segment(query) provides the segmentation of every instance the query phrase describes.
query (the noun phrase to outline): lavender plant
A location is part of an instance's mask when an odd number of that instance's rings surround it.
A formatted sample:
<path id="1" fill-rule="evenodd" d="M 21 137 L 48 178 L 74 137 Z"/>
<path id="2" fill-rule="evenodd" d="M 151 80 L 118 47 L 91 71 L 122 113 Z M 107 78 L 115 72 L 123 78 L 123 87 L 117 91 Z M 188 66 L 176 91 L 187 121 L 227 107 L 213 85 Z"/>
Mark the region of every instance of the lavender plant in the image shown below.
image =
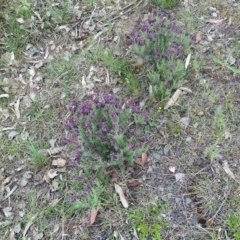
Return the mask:
<path id="1" fill-rule="evenodd" d="M 104 170 L 109 167 L 113 167 L 122 171 L 127 164 L 132 164 L 140 156 L 142 152 L 146 151 L 148 140 L 143 131 L 147 118 L 146 112 L 142 109 L 133 101 L 129 101 L 123 105 L 113 96 L 104 94 L 99 96 L 93 95 L 82 103 L 75 99 L 71 103 L 68 107 L 70 115 L 65 126 L 67 134 L 62 140 L 62 144 L 67 144 L 71 150 L 70 160 L 72 165 L 76 167 L 78 173 L 76 189 L 78 193 L 73 195 L 70 200 L 73 203 L 72 208 L 86 207 L 89 203 L 93 208 L 98 205 L 104 191 L 104 187 L 106 184 L 106 178 L 103 174 Z"/>
<path id="2" fill-rule="evenodd" d="M 176 88 L 177 88 L 180 82 L 184 77 L 186 73 L 184 62 L 186 55 L 189 51 L 189 43 L 187 34 L 184 30 L 177 22 L 172 19 L 172 12 L 169 10 L 164 10 L 163 8 L 153 9 L 152 16 L 142 22 L 139 30 L 134 30 L 131 34 L 129 45 L 133 53 L 139 56 L 143 59 L 149 70 L 147 74 L 154 91 L 155 95 L 162 99 L 167 96 Z"/>

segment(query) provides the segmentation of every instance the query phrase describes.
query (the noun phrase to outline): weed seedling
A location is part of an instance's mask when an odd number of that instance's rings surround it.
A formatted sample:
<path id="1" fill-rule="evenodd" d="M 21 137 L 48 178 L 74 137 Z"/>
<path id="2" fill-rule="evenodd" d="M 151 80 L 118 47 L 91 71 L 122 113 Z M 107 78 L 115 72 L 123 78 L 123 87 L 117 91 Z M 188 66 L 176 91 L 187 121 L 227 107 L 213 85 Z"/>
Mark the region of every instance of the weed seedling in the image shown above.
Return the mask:
<path id="1" fill-rule="evenodd" d="M 210 147 L 205 148 L 204 152 L 204 156 L 207 157 L 209 157 L 211 161 L 215 159 L 217 157 L 218 157 L 221 151 L 218 149 L 217 142 L 215 144 L 208 146 Z"/>
<path id="2" fill-rule="evenodd" d="M 38 168 L 42 168 L 44 166 L 49 163 L 49 159 L 48 157 L 43 155 L 36 146 L 30 143 L 30 144 L 27 145 L 27 149 L 29 150 L 30 154 L 31 163 L 35 166 L 34 167 Z"/>
<path id="3" fill-rule="evenodd" d="M 240 70 L 234 67 L 230 66 L 229 62 L 228 64 L 230 58 L 234 52 L 235 50 L 235 48 L 233 48 L 229 53 L 225 61 L 223 61 L 219 58 L 216 56 L 212 55 L 212 60 L 216 63 L 221 65 L 223 69 L 228 69 L 234 73 L 236 73 L 234 74 L 240 73 Z"/>
<path id="4" fill-rule="evenodd" d="M 233 213 L 229 214 L 227 221 L 227 225 L 229 229 L 233 234 L 235 240 L 240 240 L 240 217 L 238 213 Z"/>

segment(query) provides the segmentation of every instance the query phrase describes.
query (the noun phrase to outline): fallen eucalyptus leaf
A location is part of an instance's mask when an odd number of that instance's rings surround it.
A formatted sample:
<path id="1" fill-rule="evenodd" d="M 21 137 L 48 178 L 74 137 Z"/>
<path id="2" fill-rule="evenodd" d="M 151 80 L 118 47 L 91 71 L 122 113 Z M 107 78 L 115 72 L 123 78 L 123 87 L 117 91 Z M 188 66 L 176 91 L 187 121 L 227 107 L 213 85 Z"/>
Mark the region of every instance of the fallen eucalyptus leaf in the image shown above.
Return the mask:
<path id="1" fill-rule="evenodd" d="M 24 238 L 28 230 L 33 223 L 33 222 L 37 216 L 37 214 L 36 214 L 33 216 L 32 217 L 28 223 L 27 223 L 23 232 L 23 236 Z"/>
<path id="2" fill-rule="evenodd" d="M 190 88 L 184 87 L 180 87 L 179 89 L 183 91 L 188 93 L 192 93 L 192 90 Z"/>
<path id="3" fill-rule="evenodd" d="M 227 130 L 226 129 L 224 136 L 225 134 L 225 140 L 230 139 L 231 141 L 232 137 L 232 134 Z"/>
<path id="4" fill-rule="evenodd" d="M 122 189 L 118 184 L 114 183 L 115 190 L 118 195 L 119 195 L 120 199 L 121 202 L 124 207 L 124 208 L 128 208 L 129 206 L 129 205 L 125 197 Z"/>
<path id="5" fill-rule="evenodd" d="M 55 180 L 54 180 L 51 185 L 51 191 L 54 192 L 58 190 L 59 188 L 59 183 Z"/>
<path id="6" fill-rule="evenodd" d="M 196 36 L 195 44 L 196 43 L 197 43 L 201 41 L 201 33 L 199 31 Z"/>
<path id="7" fill-rule="evenodd" d="M 51 179 L 55 178 L 58 174 L 57 175 L 57 170 L 51 169 L 47 172 L 47 173 L 50 179 Z"/>
<path id="8" fill-rule="evenodd" d="M 185 68 L 186 70 L 190 62 L 191 57 L 191 53 L 189 53 L 186 59 L 185 66 Z"/>
<path id="9" fill-rule="evenodd" d="M 226 27 L 226 30 L 232 23 L 232 17 L 230 17 L 228 21 L 228 23 Z"/>
<path id="10" fill-rule="evenodd" d="M 221 24 L 224 20 L 228 19 L 226 18 L 222 19 L 210 19 L 206 20 L 206 23 L 217 24 Z"/>
<path id="11" fill-rule="evenodd" d="M 95 222 L 98 211 L 98 209 L 95 209 L 91 211 L 90 216 L 90 226 Z"/>
<path id="12" fill-rule="evenodd" d="M 11 217 L 13 213 L 12 212 L 12 207 L 5 207 L 7 208 L 3 208 L 2 210 L 6 218 L 7 218 Z"/>
<path id="13" fill-rule="evenodd" d="M 60 153 L 61 152 L 63 148 L 61 147 L 54 147 L 56 148 L 51 148 L 49 149 L 49 153 L 50 155 L 54 155 Z"/>
<path id="14" fill-rule="evenodd" d="M 226 173 L 233 179 L 235 179 L 235 175 L 233 173 L 230 169 L 227 161 L 223 161 L 223 168 Z"/>
<path id="15" fill-rule="evenodd" d="M 9 240 L 16 240 L 15 235 L 15 233 L 13 229 L 11 227 L 10 230 Z"/>
<path id="16" fill-rule="evenodd" d="M 128 187 L 135 187 L 139 185 L 139 182 L 135 180 L 133 180 L 128 183 Z"/>
<path id="17" fill-rule="evenodd" d="M 66 162 L 67 161 L 61 158 L 59 158 L 52 161 L 52 166 L 63 167 L 65 166 Z"/>
<path id="18" fill-rule="evenodd" d="M 20 110 L 19 109 L 20 99 L 18 99 L 14 105 L 15 114 L 18 120 L 20 117 Z"/>
<path id="19" fill-rule="evenodd" d="M 144 167 L 147 161 L 147 153 L 142 153 L 141 160 L 139 164 L 143 167 Z"/>
<path id="20" fill-rule="evenodd" d="M 182 93 L 182 90 L 178 89 L 174 92 L 173 96 L 169 99 L 169 100 L 165 106 L 164 109 L 165 110 L 174 105 L 175 105 L 177 100 Z"/>

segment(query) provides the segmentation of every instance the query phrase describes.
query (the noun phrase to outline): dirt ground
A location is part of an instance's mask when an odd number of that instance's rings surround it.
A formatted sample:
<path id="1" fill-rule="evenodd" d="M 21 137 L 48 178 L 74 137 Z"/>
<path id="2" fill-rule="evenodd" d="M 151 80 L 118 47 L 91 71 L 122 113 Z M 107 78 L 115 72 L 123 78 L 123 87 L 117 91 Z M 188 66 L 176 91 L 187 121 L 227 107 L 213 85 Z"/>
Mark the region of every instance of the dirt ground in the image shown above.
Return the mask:
<path id="1" fill-rule="evenodd" d="M 240 127 L 240 76 L 240 46 L 240 2 L 232 0 L 184 0 L 172 9 L 175 20 L 185 25 L 193 42 L 191 46 L 191 58 L 186 77 L 181 85 L 191 90 L 178 98 L 177 103 L 166 110 L 160 109 L 161 103 L 150 99 L 148 89 L 135 96 L 138 101 L 146 103 L 149 113 L 154 119 L 148 127 L 153 144 L 150 148 L 145 166 L 134 165 L 120 183 L 130 207 L 125 210 L 115 193 L 113 185 L 109 186 L 109 198 L 112 202 L 101 207 L 93 224 L 89 224 L 90 218 L 90 210 L 82 213 L 73 212 L 70 218 L 64 208 L 66 199 L 72 194 L 71 185 L 75 178 L 74 169 L 69 163 L 70 149 L 58 147 L 58 142 L 65 133 L 63 128 L 68 116 L 67 104 L 74 98 L 83 99 L 90 93 L 98 90 L 126 97 L 126 86 L 120 82 L 119 77 L 112 69 L 100 62 L 94 57 L 99 49 L 113 48 L 115 56 L 133 59 L 125 44 L 133 28 L 137 28 L 144 17 L 151 12 L 153 6 L 147 1 L 100 1 L 94 5 L 76 1 L 70 16 L 64 24 L 57 24 L 53 30 L 47 28 L 40 11 L 45 1 L 34 4 L 35 20 L 33 24 L 43 25 L 42 32 L 33 27 L 29 31 L 32 37 L 19 55 L 14 55 L 7 48 L 1 54 L 0 77 L 0 178 L 1 182 L 0 205 L 0 240 L 25 239 L 88 239 L 92 240 L 123 239 L 152 239 L 156 240 L 167 239 L 201 240 L 240 239 L 240 187 Z M 144 72 L 135 73 L 142 82 L 146 80 Z M 67 160 L 62 164 L 53 165 L 53 160 Z M 23 24 L 19 17 L 19 25 Z M 130 185 L 131 180 L 136 184 Z"/>

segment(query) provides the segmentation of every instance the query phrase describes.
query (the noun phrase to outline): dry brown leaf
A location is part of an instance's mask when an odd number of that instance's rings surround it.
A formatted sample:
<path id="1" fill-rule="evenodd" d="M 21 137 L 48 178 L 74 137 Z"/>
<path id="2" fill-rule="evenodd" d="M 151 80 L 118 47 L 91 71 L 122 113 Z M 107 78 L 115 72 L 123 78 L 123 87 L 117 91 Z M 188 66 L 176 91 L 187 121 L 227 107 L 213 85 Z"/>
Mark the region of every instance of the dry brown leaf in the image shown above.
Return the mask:
<path id="1" fill-rule="evenodd" d="M 235 175 L 233 173 L 230 169 L 227 161 L 223 161 L 223 168 L 226 173 L 233 179 L 235 179 Z"/>
<path id="2" fill-rule="evenodd" d="M 190 88 L 184 87 L 180 87 L 179 89 L 183 91 L 188 93 L 192 93 L 192 90 Z"/>
<path id="3" fill-rule="evenodd" d="M 43 179 L 44 180 L 46 181 L 44 182 L 50 183 L 51 180 L 48 174 L 49 173 L 45 173 Z"/>
<path id="4" fill-rule="evenodd" d="M 175 173 L 176 167 L 174 166 L 170 166 L 169 169 L 170 172 Z"/>
<path id="5" fill-rule="evenodd" d="M 54 192 L 58 190 L 59 188 L 59 182 L 55 180 L 54 180 L 50 186 L 52 192 Z"/>
<path id="6" fill-rule="evenodd" d="M 95 209 L 91 211 L 90 216 L 90 225 L 89 223 L 90 226 L 95 222 L 98 211 L 98 209 Z"/>
<path id="7" fill-rule="evenodd" d="M 48 149 L 49 155 L 53 155 L 57 154 L 61 152 L 63 148 L 61 147 L 54 147 L 56 148 L 52 148 Z"/>
<path id="8" fill-rule="evenodd" d="M 226 27 L 226 30 L 232 23 L 232 17 L 230 17 L 228 21 L 228 23 Z"/>
<path id="9" fill-rule="evenodd" d="M 135 180 L 133 180 L 128 183 L 128 187 L 137 187 L 139 184 L 139 182 Z"/>
<path id="10" fill-rule="evenodd" d="M 59 158 L 52 161 L 52 166 L 63 167 L 65 166 L 66 162 L 67 161 L 61 158 Z"/>
<path id="11" fill-rule="evenodd" d="M 183 92 L 179 89 L 177 89 L 173 95 L 169 100 L 166 105 L 165 104 L 164 110 L 168 109 L 170 107 L 175 105 L 177 100 L 182 93 Z"/>
<path id="12" fill-rule="evenodd" d="M 24 231 L 23 232 L 23 236 L 24 238 L 28 230 L 33 223 L 33 222 L 37 216 L 37 214 L 35 214 L 26 225 Z"/>
<path id="13" fill-rule="evenodd" d="M 14 108 L 17 119 L 21 118 L 20 117 L 20 113 L 19 109 L 20 99 L 18 99 L 14 105 Z"/>
<path id="14" fill-rule="evenodd" d="M 47 172 L 47 173 L 50 179 L 51 179 L 55 178 L 58 174 L 57 175 L 57 170 L 51 169 Z"/>
<path id="15" fill-rule="evenodd" d="M 23 23 L 25 22 L 23 18 L 17 18 L 16 21 L 21 24 L 25 24 Z"/>
<path id="16" fill-rule="evenodd" d="M 139 164 L 143 167 L 144 167 L 147 161 L 147 153 L 142 153 L 142 155 L 141 160 Z"/>
<path id="17" fill-rule="evenodd" d="M 191 53 L 189 53 L 186 59 L 185 65 L 185 69 L 187 69 L 189 65 L 191 57 Z"/>
<path id="18" fill-rule="evenodd" d="M 227 19 L 225 18 L 223 19 L 210 19 L 206 20 L 206 23 L 216 24 L 220 24 L 225 20 Z"/>
<path id="19" fill-rule="evenodd" d="M 197 43 L 201 41 L 201 33 L 199 32 L 196 34 L 196 38 L 195 43 Z"/>
<path id="20" fill-rule="evenodd" d="M 225 140 L 230 139 L 231 141 L 232 137 L 232 134 L 227 130 L 226 129 L 224 136 L 225 134 Z"/>
<path id="21" fill-rule="evenodd" d="M 124 207 L 124 208 L 128 208 L 129 206 L 127 201 L 125 197 L 122 189 L 119 185 L 115 183 L 115 185 L 114 183 L 116 193 L 119 195 L 120 199 L 121 202 Z"/>

